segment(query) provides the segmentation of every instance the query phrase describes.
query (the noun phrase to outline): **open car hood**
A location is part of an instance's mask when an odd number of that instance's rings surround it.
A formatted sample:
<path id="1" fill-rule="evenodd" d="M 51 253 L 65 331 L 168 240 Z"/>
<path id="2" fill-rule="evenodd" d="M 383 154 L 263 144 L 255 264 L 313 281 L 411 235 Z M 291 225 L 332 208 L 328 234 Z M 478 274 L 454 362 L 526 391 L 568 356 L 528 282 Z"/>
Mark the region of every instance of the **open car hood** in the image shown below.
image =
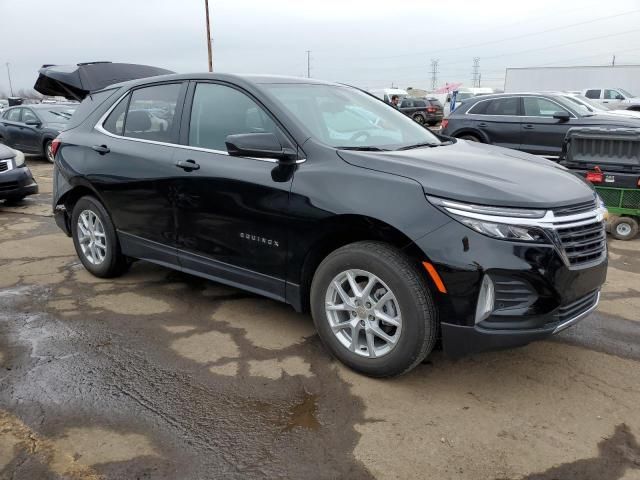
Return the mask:
<path id="1" fill-rule="evenodd" d="M 169 70 L 151 66 L 134 64 L 103 62 L 94 62 L 92 63 L 82 63 L 75 65 L 44 65 L 39 71 L 39 75 L 34 87 L 36 91 L 48 96 L 62 96 L 66 98 L 80 101 L 92 92 L 102 89 L 110 85 L 131 80 L 175 73 Z"/>

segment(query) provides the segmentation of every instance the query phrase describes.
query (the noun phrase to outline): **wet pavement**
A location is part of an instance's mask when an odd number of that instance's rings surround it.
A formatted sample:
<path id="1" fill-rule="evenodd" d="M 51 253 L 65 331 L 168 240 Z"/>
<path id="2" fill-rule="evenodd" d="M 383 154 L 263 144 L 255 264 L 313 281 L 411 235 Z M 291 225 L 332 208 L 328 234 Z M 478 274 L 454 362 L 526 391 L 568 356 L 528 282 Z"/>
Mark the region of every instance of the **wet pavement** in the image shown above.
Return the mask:
<path id="1" fill-rule="evenodd" d="M 393 380 L 372 380 L 347 370 L 327 355 L 314 332 L 311 319 L 284 305 L 231 288 L 138 261 L 121 279 L 103 280 L 88 275 L 76 257 L 71 240 L 58 231 L 51 216 L 51 166 L 37 159 L 29 159 L 42 191 L 18 205 L 0 205 L 0 479 L 136 479 L 307 478 L 601 480 L 640 480 L 640 238 L 629 242 L 610 241 L 611 268 L 598 312 L 552 340 L 517 349 L 472 356 L 455 362 L 436 352 L 412 373 Z"/>

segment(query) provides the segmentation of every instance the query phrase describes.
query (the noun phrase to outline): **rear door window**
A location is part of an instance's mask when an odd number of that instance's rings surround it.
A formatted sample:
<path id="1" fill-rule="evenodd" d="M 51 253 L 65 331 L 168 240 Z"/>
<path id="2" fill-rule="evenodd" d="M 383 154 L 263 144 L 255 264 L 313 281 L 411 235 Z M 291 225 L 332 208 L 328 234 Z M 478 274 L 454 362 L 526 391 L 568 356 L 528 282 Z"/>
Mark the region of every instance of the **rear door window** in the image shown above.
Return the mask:
<path id="1" fill-rule="evenodd" d="M 400 105 L 400 108 L 410 108 L 414 106 L 414 102 L 411 100 L 403 100 Z"/>
<path id="2" fill-rule="evenodd" d="M 599 99 L 601 90 L 599 89 L 592 89 L 586 91 L 585 94 L 586 97 L 592 99 Z"/>
<path id="3" fill-rule="evenodd" d="M 196 86 L 194 95 L 189 128 L 189 145 L 219 151 L 227 151 L 225 143 L 227 136 L 235 134 L 252 133 L 273 133 L 278 134 L 278 127 L 268 114 L 253 100 L 247 95 L 233 88 L 224 85 L 209 83 L 201 83 Z"/>
<path id="4" fill-rule="evenodd" d="M 425 101 L 417 100 L 414 103 L 414 107 L 419 108 L 425 108 L 426 106 L 426 105 Z"/>
<path id="5" fill-rule="evenodd" d="M 176 108 L 181 89 L 181 83 L 157 85 L 137 89 L 132 92 L 124 122 L 124 136 L 129 137 L 170 143 L 175 140 L 174 129 L 177 125 L 174 121 L 176 113 Z"/>
<path id="6" fill-rule="evenodd" d="M 519 105 L 520 97 L 511 97 L 507 98 L 502 98 L 478 103 L 471 109 L 469 113 L 502 116 L 515 116 L 519 115 Z"/>

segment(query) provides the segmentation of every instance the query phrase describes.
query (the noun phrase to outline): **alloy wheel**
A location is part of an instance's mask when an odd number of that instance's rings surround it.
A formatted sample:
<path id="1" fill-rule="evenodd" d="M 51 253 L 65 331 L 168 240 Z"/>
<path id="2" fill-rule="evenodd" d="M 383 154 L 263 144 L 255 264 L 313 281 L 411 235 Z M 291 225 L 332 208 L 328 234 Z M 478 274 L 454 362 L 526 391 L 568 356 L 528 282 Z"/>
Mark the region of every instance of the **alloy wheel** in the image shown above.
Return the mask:
<path id="1" fill-rule="evenodd" d="M 98 265 L 103 262 L 107 254 L 107 243 L 105 230 L 101 220 L 92 210 L 83 210 L 79 216 L 77 224 L 78 242 L 84 255 L 88 262 L 94 265 Z"/>
<path id="2" fill-rule="evenodd" d="M 327 289 L 325 300 L 326 316 L 332 331 L 341 344 L 350 351 L 358 355 L 370 358 L 378 358 L 386 355 L 393 350 L 398 343 L 402 329 L 402 319 L 399 303 L 395 295 L 383 281 L 372 273 L 362 270 L 351 269 L 342 272 L 334 277 Z"/>

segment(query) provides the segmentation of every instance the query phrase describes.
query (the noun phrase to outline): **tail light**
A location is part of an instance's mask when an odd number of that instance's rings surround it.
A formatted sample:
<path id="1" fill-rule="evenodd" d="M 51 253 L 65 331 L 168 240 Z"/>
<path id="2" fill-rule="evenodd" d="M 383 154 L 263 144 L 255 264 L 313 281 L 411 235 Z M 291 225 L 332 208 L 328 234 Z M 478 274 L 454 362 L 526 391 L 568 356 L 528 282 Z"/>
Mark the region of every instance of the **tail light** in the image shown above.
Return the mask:
<path id="1" fill-rule="evenodd" d="M 441 127 L 442 129 L 446 129 L 448 125 L 448 119 L 443 119 L 441 122 Z"/>
<path id="2" fill-rule="evenodd" d="M 438 110 L 434 107 L 429 107 L 425 110 L 430 113 L 434 113 Z"/>
<path id="3" fill-rule="evenodd" d="M 52 153 L 53 157 L 55 157 L 58 150 L 60 146 L 60 140 L 56 138 L 56 139 L 53 140 L 51 145 Z"/>
<path id="4" fill-rule="evenodd" d="M 586 174 L 586 180 L 592 183 L 601 183 L 603 182 L 603 178 L 604 176 L 600 168 L 601 167 L 595 166 L 594 171 L 588 172 Z"/>

